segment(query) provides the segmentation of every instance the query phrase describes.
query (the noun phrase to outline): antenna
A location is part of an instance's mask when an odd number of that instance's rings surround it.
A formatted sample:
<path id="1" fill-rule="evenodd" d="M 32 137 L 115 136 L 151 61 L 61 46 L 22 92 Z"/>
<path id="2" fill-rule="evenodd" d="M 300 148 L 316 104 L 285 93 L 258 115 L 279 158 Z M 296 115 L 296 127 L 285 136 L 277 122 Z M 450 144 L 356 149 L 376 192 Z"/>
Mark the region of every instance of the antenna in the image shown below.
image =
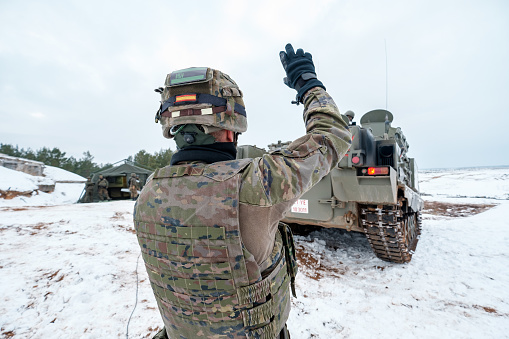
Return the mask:
<path id="1" fill-rule="evenodd" d="M 386 68 L 386 111 L 388 107 L 388 74 L 387 57 L 387 48 L 386 39 L 384 39 L 385 46 L 385 50 Z"/>

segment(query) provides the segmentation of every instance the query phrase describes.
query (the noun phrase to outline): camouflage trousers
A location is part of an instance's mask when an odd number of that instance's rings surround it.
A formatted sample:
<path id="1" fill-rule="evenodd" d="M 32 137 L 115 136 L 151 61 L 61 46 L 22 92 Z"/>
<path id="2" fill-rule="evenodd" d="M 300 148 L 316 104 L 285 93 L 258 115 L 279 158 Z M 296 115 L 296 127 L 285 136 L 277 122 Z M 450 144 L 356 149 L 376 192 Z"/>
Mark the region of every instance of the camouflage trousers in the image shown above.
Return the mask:
<path id="1" fill-rule="evenodd" d="M 135 200 L 136 199 L 138 195 L 138 191 L 136 186 L 132 185 L 132 187 L 131 185 L 129 189 L 130 191 L 130 195 L 132 200 Z"/>
<path id="2" fill-rule="evenodd" d="M 88 190 L 87 188 L 85 195 L 84 202 L 89 203 L 93 202 L 93 188 L 92 190 Z"/>
<path id="3" fill-rule="evenodd" d="M 103 201 L 105 197 L 107 200 L 111 200 L 111 198 L 109 197 L 107 189 L 104 187 L 99 187 L 98 190 L 99 199 L 102 201 Z"/>

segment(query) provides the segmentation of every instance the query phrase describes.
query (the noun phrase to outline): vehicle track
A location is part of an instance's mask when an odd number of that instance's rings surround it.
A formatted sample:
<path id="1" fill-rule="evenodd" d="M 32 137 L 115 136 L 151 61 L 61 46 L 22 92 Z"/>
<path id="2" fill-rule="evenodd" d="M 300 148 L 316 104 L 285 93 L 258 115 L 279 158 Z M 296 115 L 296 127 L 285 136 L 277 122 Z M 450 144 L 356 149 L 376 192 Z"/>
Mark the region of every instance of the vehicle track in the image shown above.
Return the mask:
<path id="1" fill-rule="evenodd" d="M 400 263 L 405 263 L 410 261 L 415 250 L 421 232 L 422 224 L 421 215 L 417 212 L 412 212 L 404 213 L 402 206 L 406 205 L 403 200 L 399 205 L 360 205 L 360 213 L 361 223 L 365 234 L 371 246 L 377 257 L 385 261 Z"/>

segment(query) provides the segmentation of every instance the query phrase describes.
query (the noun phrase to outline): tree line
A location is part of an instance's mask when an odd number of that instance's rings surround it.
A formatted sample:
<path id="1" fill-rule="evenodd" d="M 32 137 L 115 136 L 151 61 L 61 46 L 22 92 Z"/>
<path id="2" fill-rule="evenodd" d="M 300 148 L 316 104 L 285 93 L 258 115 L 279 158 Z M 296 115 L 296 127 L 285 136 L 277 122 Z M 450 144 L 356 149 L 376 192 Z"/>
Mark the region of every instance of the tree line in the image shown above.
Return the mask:
<path id="1" fill-rule="evenodd" d="M 126 159 L 128 160 L 147 168 L 147 169 L 154 170 L 158 168 L 164 167 L 170 164 L 170 160 L 174 152 L 170 149 L 165 150 L 161 149 L 159 152 L 155 152 L 151 154 L 143 150 L 138 151 L 134 156 L 130 156 Z"/>
<path id="2" fill-rule="evenodd" d="M 83 156 L 78 159 L 72 156 L 66 156 L 66 152 L 61 151 L 58 147 L 51 148 L 45 147 L 36 150 L 20 148 L 16 145 L 6 144 L 0 143 L 0 153 L 15 157 L 38 161 L 50 166 L 58 167 L 77 174 L 86 178 L 93 173 L 113 166 L 109 163 L 105 164 L 99 164 L 94 162 L 94 158 L 89 151 L 83 152 Z M 144 150 L 140 150 L 135 154 L 127 158 L 127 160 L 153 171 L 158 168 L 163 167 L 169 164 L 173 151 L 170 149 L 165 150 L 161 149 L 159 152 L 149 153 Z"/>

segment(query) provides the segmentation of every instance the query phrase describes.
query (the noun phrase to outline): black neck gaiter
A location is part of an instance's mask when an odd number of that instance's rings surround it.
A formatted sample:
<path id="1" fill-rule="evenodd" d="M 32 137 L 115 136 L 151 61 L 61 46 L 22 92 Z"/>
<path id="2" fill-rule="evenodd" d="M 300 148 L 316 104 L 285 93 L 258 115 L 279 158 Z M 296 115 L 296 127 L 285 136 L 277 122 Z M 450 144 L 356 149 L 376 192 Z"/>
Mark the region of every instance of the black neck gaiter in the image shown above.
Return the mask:
<path id="1" fill-rule="evenodd" d="M 169 164 L 174 165 L 180 162 L 201 161 L 208 164 L 216 162 L 232 160 L 236 160 L 236 148 L 233 142 L 220 142 L 207 145 L 195 146 L 188 146 L 179 150 L 178 152 L 174 153 Z"/>

